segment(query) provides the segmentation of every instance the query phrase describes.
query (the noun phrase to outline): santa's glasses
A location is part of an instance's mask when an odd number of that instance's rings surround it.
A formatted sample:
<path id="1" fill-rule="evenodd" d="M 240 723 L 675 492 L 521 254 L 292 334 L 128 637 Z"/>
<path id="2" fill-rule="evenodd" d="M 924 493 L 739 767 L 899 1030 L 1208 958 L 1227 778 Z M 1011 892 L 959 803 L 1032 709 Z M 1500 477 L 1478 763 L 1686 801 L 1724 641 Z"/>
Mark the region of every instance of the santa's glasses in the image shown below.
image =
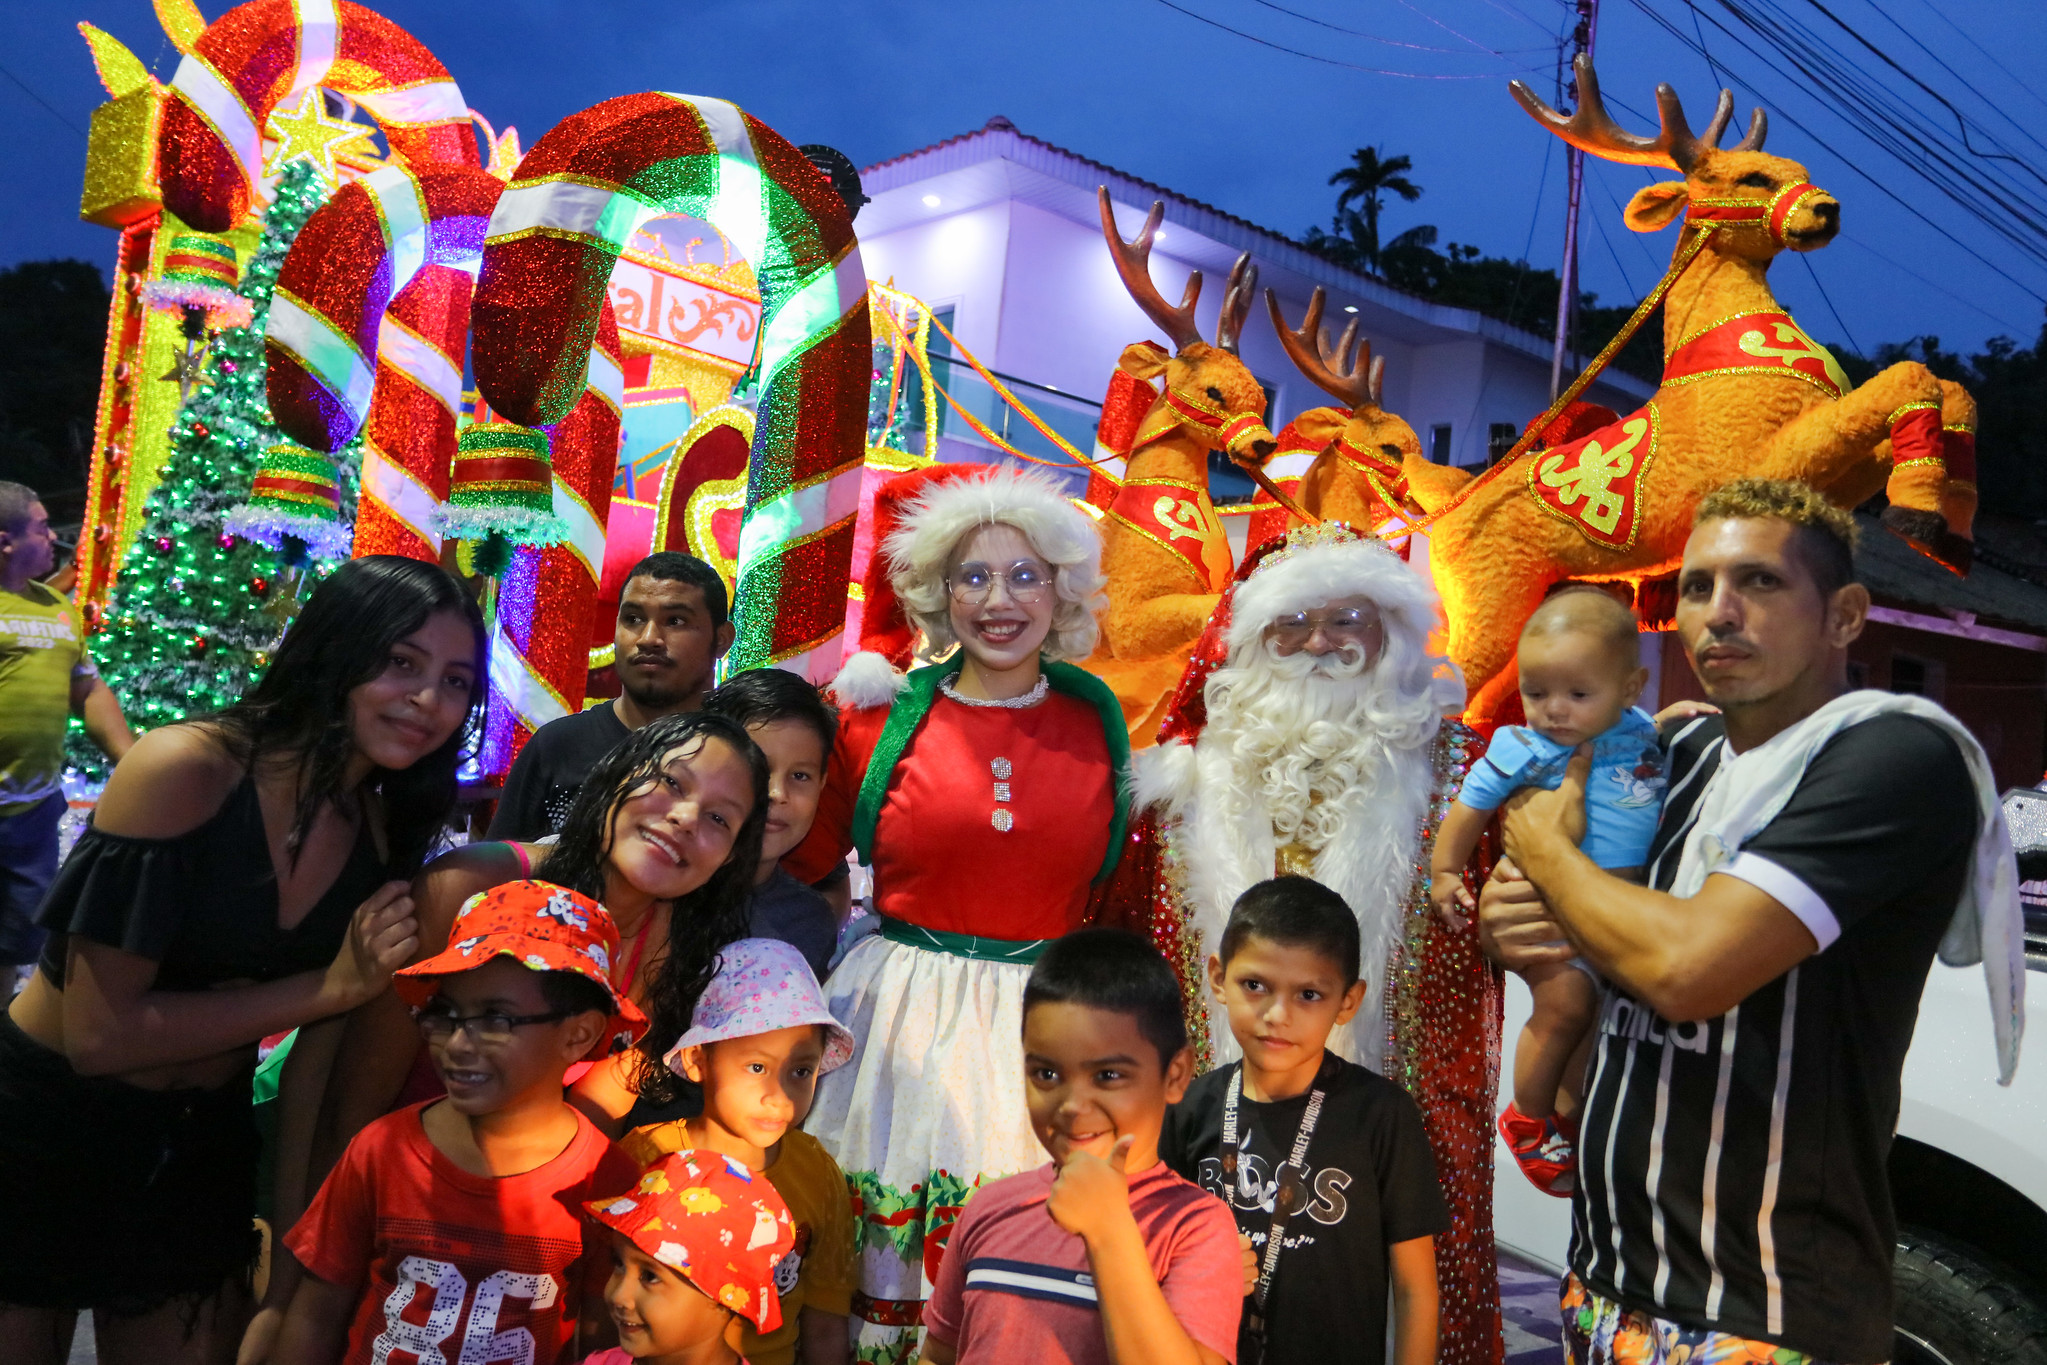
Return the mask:
<path id="1" fill-rule="evenodd" d="M 1272 640 L 1290 649 L 1305 646 L 1318 630 L 1333 641 L 1362 642 L 1382 625 L 1377 612 L 1356 608 L 1339 608 L 1332 611 L 1288 613 L 1277 617 L 1269 628 Z"/>
<path id="2" fill-rule="evenodd" d="M 987 603 L 998 581 L 1004 586 L 1010 599 L 1019 604 L 1038 604 L 1048 599 L 1053 590 L 1052 574 L 1044 565 L 1021 560 L 1005 572 L 979 562 L 963 564 L 946 578 L 946 583 L 952 599 L 959 604 L 976 606 Z"/>

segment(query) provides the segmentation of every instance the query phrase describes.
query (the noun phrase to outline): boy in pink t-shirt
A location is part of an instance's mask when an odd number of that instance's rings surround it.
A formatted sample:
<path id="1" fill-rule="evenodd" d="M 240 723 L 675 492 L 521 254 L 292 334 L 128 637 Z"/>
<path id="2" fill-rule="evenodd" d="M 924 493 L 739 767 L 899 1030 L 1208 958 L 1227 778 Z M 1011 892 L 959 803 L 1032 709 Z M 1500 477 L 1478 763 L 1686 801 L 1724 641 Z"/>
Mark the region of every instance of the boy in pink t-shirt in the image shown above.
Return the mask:
<path id="1" fill-rule="evenodd" d="M 1177 979 L 1148 941 L 1120 930 L 1090 929 L 1068 935 L 1049 946 L 1034 968 L 1024 995 L 1025 1086 L 1033 1129 L 1052 1162 L 977 1190 L 958 1220 L 924 1315 L 923 1361 L 937 1365 L 1211 1365 L 1234 1362 L 1244 1284 L 1236 1225 L 1226 1206 L 1168 1169 L 1159 1159 L 1158 1144 L 1167 1106 L 1184 1095 L 1192 1070 Z"/>

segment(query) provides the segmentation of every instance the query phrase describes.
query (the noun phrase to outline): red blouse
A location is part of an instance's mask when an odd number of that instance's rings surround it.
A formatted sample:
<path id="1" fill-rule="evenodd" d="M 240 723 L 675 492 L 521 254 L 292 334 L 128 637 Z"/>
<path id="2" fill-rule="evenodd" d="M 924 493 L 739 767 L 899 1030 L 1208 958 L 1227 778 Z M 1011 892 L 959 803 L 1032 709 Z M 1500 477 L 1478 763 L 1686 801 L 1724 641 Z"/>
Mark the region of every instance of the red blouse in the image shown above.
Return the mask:
<path id="1" fill-rule="evenodd" d="M 969 706 L 940 693 L 892 773 L 874 839 L 875 906 L 883 915 L 934 930 L 1005 939 L 1057 938 L 1084 923 L 1093 881 L 1104 861 L 1114 809 L 1114 774 L 1099 712 L 1086 701 L 1054 691 L 1034 707 L 1019 709 Z M 803 881 L 820 879 L 851 850 L 855 801 L 890 708 L 883 706 L 844 712 L 816 818 L 805 842 L 783 860 L 784 867 Z"/>

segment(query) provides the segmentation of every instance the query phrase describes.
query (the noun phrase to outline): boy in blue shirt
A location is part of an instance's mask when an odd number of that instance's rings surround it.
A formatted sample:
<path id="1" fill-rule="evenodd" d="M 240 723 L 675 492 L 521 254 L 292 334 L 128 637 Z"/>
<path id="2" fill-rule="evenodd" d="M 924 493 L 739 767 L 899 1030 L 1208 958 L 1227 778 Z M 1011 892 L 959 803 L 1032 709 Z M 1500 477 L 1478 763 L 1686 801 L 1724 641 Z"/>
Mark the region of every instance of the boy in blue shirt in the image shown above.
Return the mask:
<path id="1" fill-rule="evenodd" d="M 1512 792 L 1523 787 L 1557 788 L 1576 748 L 1589 741 L 1593 750 L 1582 851 L 1597 865 L 1620 875 L 1639 875 L 1659 817 L 1663 791 L 1663 763 L 1655 721 L 1635 705 L 1647 680 L 1633 612 L 1600 589 L 1569 587 L 1546 600 L 1528 620 L 1518 645 L 1519 683 L 1528 726 L 1501 726 L 1440 825 L 1433 852 L 1430 897 L 1438 913 L 1456 928 L 1476 905 L 1460 874 L 1493 813 Z M 1499 1118 L 1499 1129 L 1528 1179 L 1549 1194 L 1568 1197 L 1575 1185 L 1575 1100 L 1598 1001 L 1598 981 L 1580 959 L 1528 968 L 1522 974 L 1530 989 L 1534 1008 L 1516 1046 L 1512 1101 Z M 1568 1095 L 1567 1113 L 1558 1114 L 1559 1090 Z"/>

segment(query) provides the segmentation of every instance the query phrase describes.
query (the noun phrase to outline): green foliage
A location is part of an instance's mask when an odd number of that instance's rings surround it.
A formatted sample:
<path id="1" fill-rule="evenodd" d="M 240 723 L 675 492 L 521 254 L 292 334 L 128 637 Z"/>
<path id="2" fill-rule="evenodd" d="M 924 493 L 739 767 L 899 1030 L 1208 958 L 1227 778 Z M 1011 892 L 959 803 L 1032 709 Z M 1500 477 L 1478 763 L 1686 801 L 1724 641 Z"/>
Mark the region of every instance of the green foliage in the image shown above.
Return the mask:
<path id="1" fill-rule="evenodd" d="M 224 517 L 247 498 L 262 451 L 282 438 L 266 406 L 263 329 L 277 276 L 294 236 L 327 195 L 308 162 L 288 165 L 266 216 L 263 241 L 244 271 L 239 290 L 254 306 L 251 326 L 220 332 L 213 344 L 204 377 L 173 423 L 171 450 L 108 604 L 107 625 L 91 642 L 95 661 L 138 732 L 218 708 L 236 699 L 260 669 L 296 606 L 296 577 L 282 570 L 276 551 L 224 533 Z M 344 513 L 352 517 L 360 445 L 353 444 L 339 456 Z M 88 775 L 97 772 L 99 756 L 74 730 L 71 758 Z"/>
<path id="2" fill-rule="evenodd" d="M 1483 256 L 1475 246 L 1450 243 L 1444 252 L 1433 250 L 1434 229 L 1428 229 L 1426 238 L 1416 229 L 1389 244 L 1382 256 L 1382 270 L 1389 284 L 1433 301 L 1468 309 L 1545 338 L 1554 335 L 1560 283 L 1556 270 L 1534 268 L 1528 262 Z M 1633 303 L 1600 308 L 1595 293 L 1580 291 L 1577 334 L 1574 344 L 1581 365 L 1611 341 L 1634 310 Z M 1652 315 L 1612 363 L 1612 368 L 1652 382 L 1660 378 L 1663 359 L 1660 309 Z"/>
<path id="3" fill-rule="evenodd" d="M 1341 187 L 1330 232 L 1311 227 L 1302 238 L 1303 247 L 1345 268 L 1378 275 L 1391 285 L 1430 301 L 1469 309 L 1544 338 L 1554 336 L 1560 281 L 1556 271 L 1532 267 L 1527 261 L 1483 256 L 1478 247 L 1451 242 L 1443 251 L 1436 248 L 1438 229 L 1424 224 L 1407 230 L 1380 246 L 1378 217 L 1386 194 L 1413 203 L 1423 191 L 1404 174 L 1413 168 L 1407 155 L 1382 158 L 1377 148 L 1359 148 L 1348 165 L 1331 175 L 1329 184 Z M 1603 349 L 1633 312 L 1633 304 L 1599 308 L 1594 293 L 1580 292 L 1574 346 L 1581 363 Z M 1661 376 L 1661 313 L 1653 314 L 1612 363 L 1612 368 L 1653 382 Z"/>
<path id="4" fill-rule="evenodd" d="M 1335 233 L 1324 234 L 1318 229 L 1309 229 L 1309 247 L 1355 268 L 1377 271 L 1381 252 L 1379 220 L 1388 195 L 1413 203 L 1424 191 L 1404 174 L 1414 168 L 1408 155 L 1383 156 L 1379 148 L 1363 147 L 1354 150 L 1350 164 L 1332 173 L 1327 183 L 1340 188 L 1332 224 Z"/>
<path id="5" fill-rule="evenodd" d="M 60 525 L 81 515 L 92 444 L 110 296 L 99 267 L 80 259 L 28 262 L 0 271 L 0 476 L 36 488 Z"/>

